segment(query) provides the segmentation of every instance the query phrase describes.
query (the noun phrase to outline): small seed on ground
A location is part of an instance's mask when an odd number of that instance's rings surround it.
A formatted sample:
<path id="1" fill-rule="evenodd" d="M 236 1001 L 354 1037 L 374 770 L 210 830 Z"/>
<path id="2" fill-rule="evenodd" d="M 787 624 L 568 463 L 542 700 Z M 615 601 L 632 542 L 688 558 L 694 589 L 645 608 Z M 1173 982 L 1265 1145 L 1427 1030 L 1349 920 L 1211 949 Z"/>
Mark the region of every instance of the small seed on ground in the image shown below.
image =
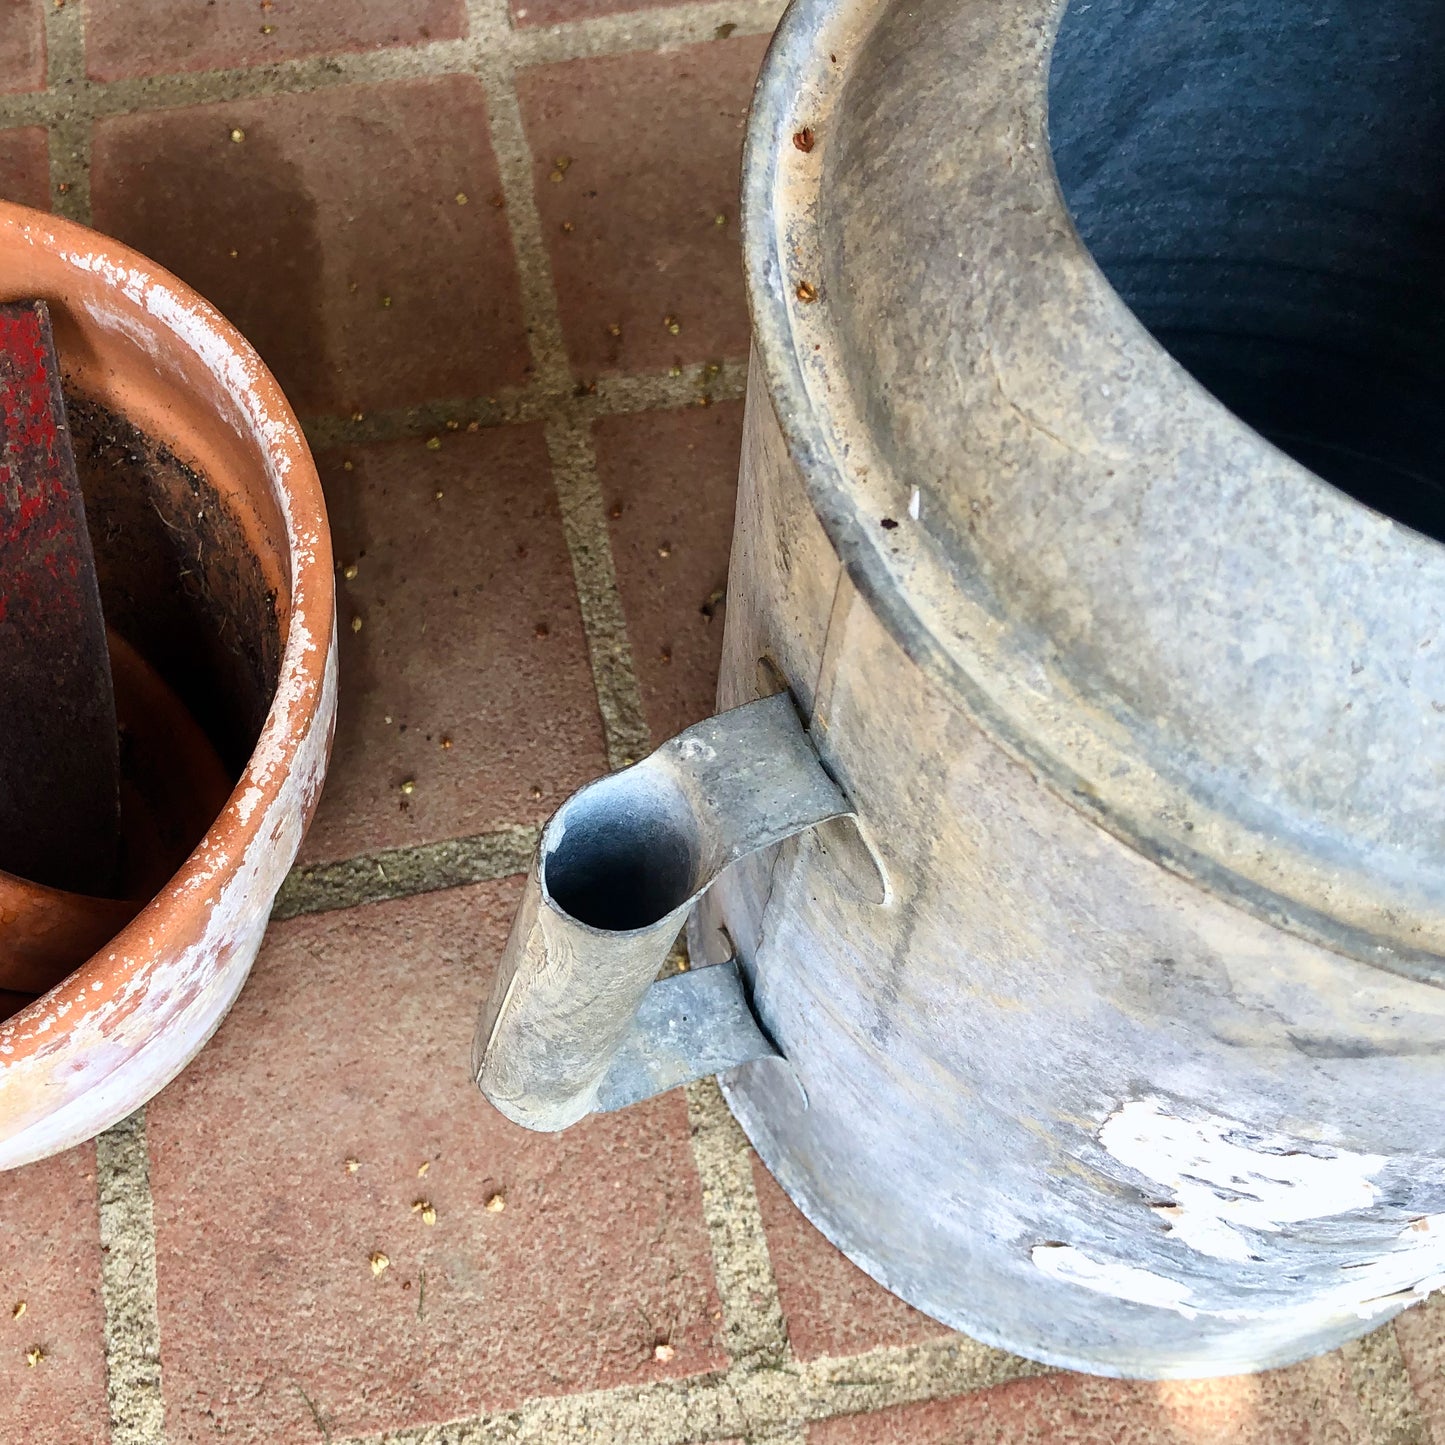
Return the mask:
<path id="1" fill-rule="evenodd" d="M 469 199 L 466 193 L 459 191 L 454 197 L 456 205 L 468 205 Z"/>
<path id="2" fill-rule="evenodd" d="M 808 303 L 815 301 L 818 295 L 816 287 L 807 281 L 800 281 L 796 288 L 796 294 L 798 299 L 803 302 Z"/>
<path id="3" fill-rule="evenodd" d="M 437 1214 L 436 1209 L 428 1199 L 417 1199 L 412 1203 L 411 1210 L 414 1214 L 419 1214 L 423 1222 L 428 1225 L 436 1224 Z"/>
<path id="4" fill-rule="evenodd" d="M 354 634 L 360 632 L 363 627 L 363 618 L 359 615 L 354 615 L 351 620 L 351 629 Z"/>
<path id="5" fill-rule="evenodd" d="M 26 1351 L 25 1357 L 28 1366 L 33 1368 L 46 1359 L 45 1352 L 41 1346 L 34 1345 Z"/>
<path id="6" fill-rule="evenodd" d="M 346 565 L 343 569 L 343 577 L 347 580 L 354 580 L 358 575 L 359 569 L 357 564 L 353 562 Z"/>
<path id="7" fill-rule="evenodd" d="M 669 1363 L 676 1357 L 676 1350 L 674 1346 L 666 1342 L 656 1344 L 653 1352 L 655 1360 L 661 1363 Z"/>
<path id="8" fill-rule="evenodd" d="M 373 1276 L 379 1276 L 389 1267 L 391 1262 L 386 1254 L 378 1250 L 369 1255 L 368 1260 Z"/>
<path id="9" fill-rule="evenodd" d="M 238 144 L 244 142 L 245 138 L 245 131 L 237 126 L 230 131 L 230 138 L 232 142 Z"/>
<path id="10" fill-rule="evenodd" d="M 17 1319 L 21 1318 L 25 1313 L 27 1308 L 27 1304 L 24 1300 L 16 1302 L 12 1310 L 12 1318 Z"/>
<path id="11" fill-rule="evenodd" d="M 417 1167 L 417 1178 L 425 1177 L 430 1167 L 430 1161 L 425 1161 Z"/>
<path id="12" fill-rule="evenodd" d="M 414 793 L 416 785 L 414 779 L 408 778 L 400 782 L 399 789 L 403 795 L 409 796 Z"/>
<path id="13" fill-rule="evenodd" d="M 503 1212 L 506 1208 L 506 1201 L 502 1192 L 498 1191 L 487 1198 L 484 1207 L 487 1212 L 496 1213 Z"/>
<path id="14" fill-rule="evenodd" d="M 815 143 L 815 136 L 813 130 L 807 126 L 794 133 L 792 138 L 794 146 L 803 153 L 811 152 Z"/>
<path id="15" fill-rule="evenodd" d="M 436 451 L 440 450 L 442 444 L 439 436 L 434 435 L 427 438 L 425 442 L 426 449 L 430 451 Z"/>

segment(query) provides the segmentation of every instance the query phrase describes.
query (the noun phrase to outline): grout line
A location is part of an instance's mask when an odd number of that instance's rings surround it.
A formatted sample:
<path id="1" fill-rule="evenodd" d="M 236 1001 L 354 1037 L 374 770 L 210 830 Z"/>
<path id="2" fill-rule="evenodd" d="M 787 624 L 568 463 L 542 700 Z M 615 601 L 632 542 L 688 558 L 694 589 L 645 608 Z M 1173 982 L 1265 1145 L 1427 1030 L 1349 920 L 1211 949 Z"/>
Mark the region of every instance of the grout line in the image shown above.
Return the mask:
<path id="1" fill-rule="evenodd" d="M 84 4 L 79 0 L 57 6 L 53 3 L 45 7 L 45 30 L 47 69 L 46 93 L 55 103 L 49 122 L 49 160 L 51 203 L 56 214 L 87 224 L 90 217 L 90 176 L 91 115 L 85 99 L 87 87 L 84 64 Z"/>
<path id="2" fill-rule="evenodd" d="M 704 1218 L 708 1229 L 723 1317 L 724 1343 L 733 1366 L 776 1368 L 791 1359 L 790 1346 L 760 1210 L 748 1142 L 731 1113 L 715 1080 L 710 1077 L 685 1086 L 692 1150 L 701 1185 Z"/>
<path id="3" fill-rule="evenodd" d="M 538 65 L 632 51 L 663 51 L 734 35 L 772 34 L 785 7 L 781 0 L 707 0 L 701 3 L 629 12 L 545 28 L 529 27 L 518 30 L 512 48 L 517 65 Z"/>
<path id="4" fill-rule="evenodd" d="M 384 850 L 343 860 L 293 868 L 280 889 L 271 913 L 272 923 L 307 914 L 337 910 L 509 877 L 527 870 L 537 843 L 539 828 L 517 825 L 488 833 L 417 846 Z"/>
<path id="5" fill-rule="evenodd" d="M 725 1373 L 528 1401 L 515 1410 L 437 1426 L 423 1426 L 335 1442 L 339 1445 L 547 1445 L 563 1440 L 585 1440 L 590 1445 L 692 1445 L 740 1436 L 759 1441 L 798 1440 L 804 1425 L 840 1416 L 865 1413 L 895 1405 L 956 1396 L 1049 1372 L 1041 1367 L 956 1335 L 920 1345 L 878 1348 L 860 1355 L 761 1369 L 733 1368 Z"/>
<path id="6" fill-rule="evenodd" d="M 101 1290 L 104 1313 L 104 1338 L 112 1445 L 165 1445 L 165 1431 L 160 1356 L 155 1244 L 144 1109 L 99 1135 L 96 1141 L 97 1177 L 102 1255 Z"/>
<path id="7" fill-rule="evenodd" d="M 589 425 L 563 416 L 548 423 L 545 431 L 566 542 L 570 556 L 611 768 L 629 766 L 651 752 L 650 735 L 633 666 L 630 645 L 610 545 Z"/>
<path id="8" fill-rule="evenodd" d="M 674 367 L 665 372 L 650 372 L 604 376 L 585 388 L 568 381 L 564 388 L 549 388 L 538 382 L 529 387 L 504 389 L 489 397 L 440 399 L 420 405 L 363 413 L 359 421 L 344 415 L 318 415 L 304 419 L 303 426 L 311 448 L 321 450 L 427 436 L 448 431 L 533 423 L 562 414 L 583 422 L 607 416 L 679 409 L 742 400 L 746 389 L 747 361 L 736 359 Z"/>
<path id="9" fill-rule="evenodd" d="M 667 50 L 731 35 L 771 34 L 784 6 L 778 0 L 706 0 L 517 31 L 490 15 L 466 38 L 359 52 L 311 56 L 247 66 L 165 73 L 103 82 L 85 76 L 80 36 L 83 26 L 82 0 L 70 0 L 58 10 L 47 5 L 47 30 L 51 53 L 64 55 L 64 74 L 58 77 L 53 63 L 45 90 L 0 96 L 0 128 L 119 116 L 280 94 L 301 93 L 352 84 L 372 84 L 442 75 L 480 72 L 492 65 L 521 68 L 644 50 Z M 58 50 L 49 38 L 52 33 L 62 38 Z"/>
<path id="10" fill-rule="evenodd" d="M 1432 1433 L 1420 1409 L 1394 1325 L 1392 1321 L 1371 1334 L 1346 1344 L 1341 1351 L 1367 1422 L 1368 1445 L 1432 1445 Z"/>

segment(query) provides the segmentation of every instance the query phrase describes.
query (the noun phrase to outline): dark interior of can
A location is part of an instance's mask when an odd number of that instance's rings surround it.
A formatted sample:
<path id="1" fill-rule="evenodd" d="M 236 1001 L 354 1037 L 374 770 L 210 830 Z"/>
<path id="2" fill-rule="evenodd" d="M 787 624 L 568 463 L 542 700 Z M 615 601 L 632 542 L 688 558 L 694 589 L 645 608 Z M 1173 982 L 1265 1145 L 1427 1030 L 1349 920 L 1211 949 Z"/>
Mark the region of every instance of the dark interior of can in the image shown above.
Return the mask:
<path id="1" fill-rule="evenodd" d="M 1058 178 L 1079 232 L 1111 284 L 1154 336 L 1205 388 L 1267 438 L 1341 490 L 1423 532 L 1445 539 L 1445 5 L 1434 0 L 1283 0 L 1074 0 L 1064 16 L 1052 59 L 1049 131 Z"/>
<path id="2" fill-rule="evenodd" d="M 238 779 L 259 738 L 278 681 L 281 644 L 276 598 L 242 526 L 208 479 L 114 412 L 84 396 L 67 391 L 66 406 L 106 622 L 131 644 L 170 687 L 209 739 L 230 778 Z"/>

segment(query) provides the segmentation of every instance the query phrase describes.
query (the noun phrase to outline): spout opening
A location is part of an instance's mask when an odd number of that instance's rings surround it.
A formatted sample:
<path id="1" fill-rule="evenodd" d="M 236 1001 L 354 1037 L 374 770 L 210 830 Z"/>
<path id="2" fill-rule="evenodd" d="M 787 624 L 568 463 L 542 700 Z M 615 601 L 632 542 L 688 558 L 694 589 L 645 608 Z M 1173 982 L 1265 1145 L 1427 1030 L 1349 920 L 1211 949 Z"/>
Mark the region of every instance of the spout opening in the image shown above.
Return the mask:
<path id="1" fill-rule="evenodd" d="M 678 793 L 629 771 L 593 785 L 566 804 L 549 827 L 541 867 L 543 889 L 552 905 L 583 925 L 600 931 L 625 932 L 651 928 L 687 902 L 695 890 L 695 829 L 690 811 Z"/>

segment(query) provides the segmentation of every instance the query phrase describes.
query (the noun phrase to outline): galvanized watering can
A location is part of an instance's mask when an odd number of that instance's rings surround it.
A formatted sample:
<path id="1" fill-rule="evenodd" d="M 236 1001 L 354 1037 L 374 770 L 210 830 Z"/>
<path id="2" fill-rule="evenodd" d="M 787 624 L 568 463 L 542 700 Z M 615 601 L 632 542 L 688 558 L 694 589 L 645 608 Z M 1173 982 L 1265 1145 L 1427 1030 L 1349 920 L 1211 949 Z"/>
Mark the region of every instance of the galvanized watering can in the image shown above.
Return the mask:
<path id="1" fill-rule="evenodd" d="M 767 56 L 745 158 L 745 254 L 756 334 L 717 716 L 572 798 L 549 823 L 476 1045 L 476 1079 L 506 1116 L 546 1130 L 714 1071 L 764 1162 L 816 1225 L 889 1290 L 982 1340 L 1074 1369 L 1147 1377 L 1215 1374 L 1282 1364 L 1355 1337 L 1445 1282 L 1445 555 L 1445 344 L 1445 9 L 1401 0 L 1197 6 L 1158 0 L 1022 0 L 796 0 Z M 694 970 L 653 982 L 685 919 Z"/>

